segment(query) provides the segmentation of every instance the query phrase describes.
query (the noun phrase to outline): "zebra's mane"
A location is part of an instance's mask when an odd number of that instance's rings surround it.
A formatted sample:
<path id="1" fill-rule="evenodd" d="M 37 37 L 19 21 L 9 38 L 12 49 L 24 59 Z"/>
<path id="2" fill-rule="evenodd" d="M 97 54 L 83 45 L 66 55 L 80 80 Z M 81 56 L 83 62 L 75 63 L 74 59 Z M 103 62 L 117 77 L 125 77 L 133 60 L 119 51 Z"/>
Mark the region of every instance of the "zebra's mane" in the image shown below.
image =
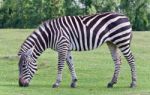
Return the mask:
<path id="1" fill-rule="evenodd" d="M 34 47 L 34 44 L 30 44 L 29 46 L 28 39 L 30 39 L 30 38 L 32 34 L 30 34 L 24 41 L 21 46 L 19 51 L 18 52 L 18 56 L 21 56 L 21 54 L 26 52 L 33 47 Z M 34 32 L 35 32 L 35 31 L 34 30 Z"/>
<path id="2" fill-rule="evenodd" d="M 28 36 L 24 41 L 21 46 L 19 51 L 18 52 L 18 56 L 21 56 L 22 53 L 25 53 L 30 49 L 36 46 L 36 44 L 34 40 L 32 38 L 33 36 L 34 33 L 40 30 L 39 29 L 41 26 L 42 28 L 44 23 L 48 23 L 52 20 L 48 20 L 43 22 L 41 23 L 43 24 L 41 24 Z M 31 43 L 31 38 L 32 40 L 32 41 Z"/>

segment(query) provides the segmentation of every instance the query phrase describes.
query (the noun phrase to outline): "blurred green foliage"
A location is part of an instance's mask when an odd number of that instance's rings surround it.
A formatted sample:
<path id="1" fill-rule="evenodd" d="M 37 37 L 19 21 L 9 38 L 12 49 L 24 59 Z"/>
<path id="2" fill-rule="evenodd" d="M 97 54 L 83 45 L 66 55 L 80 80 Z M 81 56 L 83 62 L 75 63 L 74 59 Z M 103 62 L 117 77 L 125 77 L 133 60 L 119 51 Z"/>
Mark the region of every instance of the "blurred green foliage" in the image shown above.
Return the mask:
<path id="1" fill-rule="evenodd" d="M 128 16 L 133 26 L 133 30 L 140 31 L 150 30 L 150 0 L 0 0 L 0 28 L 33 28 L 37 27 L 40 23 L 48 19 L 51 19 L 66 15 L 85 15 L 97 13 L 108 12 L 112 11 L 113 12 L 117 12 L 122 13 Z"/>

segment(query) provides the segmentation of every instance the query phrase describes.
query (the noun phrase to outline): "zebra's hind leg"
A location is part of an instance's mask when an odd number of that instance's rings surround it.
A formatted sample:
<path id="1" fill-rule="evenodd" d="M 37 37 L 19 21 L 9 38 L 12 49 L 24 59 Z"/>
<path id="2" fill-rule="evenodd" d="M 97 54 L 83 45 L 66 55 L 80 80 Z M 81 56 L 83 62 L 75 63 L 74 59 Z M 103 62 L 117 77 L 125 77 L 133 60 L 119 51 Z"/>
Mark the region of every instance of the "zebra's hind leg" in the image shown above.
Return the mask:
<path id="1" fill-rule="evenodd" d="M 130 87 L 132 88 L 136 87 L 136 81 L 137 77 L 136 79 L 136 73 L 135 60 L 133 55 L 130 49 L 130 45 L 127 45 L 123 47 L 120 46 L 120 48 L 124 56 L 128 62 L 129 65 L 131 69 L 132 83 L 131 81 Z"/>
<path id="2" fill-rule="evenodd" d="M 112 79 L 108 84 L 107 86 L 108 88 L 112 88 L 114 84 L 118 83 L 117 82 L 118 77 L 120 70 L 121 60 L 121 56 L 119 54 L 119 48 L 118 50 L 117 46 L 110 42 L 107 42 L 108 47 L 111 53 L 113 61 L 114 61 L 115 67 L 114 73 Z"/>
<path id="3" fill-rule="evenodd" d="M 72 81 L 70 86 L 73 88 L 77 87 L 76 86 L 77 78 L 74 66 L 73 61 L 71 54 L 71 51 L 68 51 L 68 52 L 66 60 L 70 73 L 71 73 Z"/>

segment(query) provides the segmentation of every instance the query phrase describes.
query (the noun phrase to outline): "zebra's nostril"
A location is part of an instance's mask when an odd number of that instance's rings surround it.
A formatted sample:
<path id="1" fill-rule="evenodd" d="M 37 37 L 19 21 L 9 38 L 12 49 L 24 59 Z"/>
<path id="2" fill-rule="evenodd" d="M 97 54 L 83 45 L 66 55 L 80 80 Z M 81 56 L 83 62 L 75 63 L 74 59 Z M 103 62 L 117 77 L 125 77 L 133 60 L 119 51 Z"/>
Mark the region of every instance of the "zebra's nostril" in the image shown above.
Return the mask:
<path id="1" fill-rule="evenodd" d="M 19 78 L 19 86 L 22 87 L 28 87 L 29 85 L 29 83 L 25 80 L 24 80 L 21 78 Z"/>

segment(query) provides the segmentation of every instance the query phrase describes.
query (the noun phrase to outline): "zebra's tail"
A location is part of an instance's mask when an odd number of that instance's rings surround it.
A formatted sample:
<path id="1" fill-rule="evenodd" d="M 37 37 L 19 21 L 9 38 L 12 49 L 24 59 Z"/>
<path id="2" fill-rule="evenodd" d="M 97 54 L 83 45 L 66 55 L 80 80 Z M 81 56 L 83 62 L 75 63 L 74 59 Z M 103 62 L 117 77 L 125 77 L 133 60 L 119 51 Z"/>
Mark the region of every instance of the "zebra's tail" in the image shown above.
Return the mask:
<path id="1" fill-rule="evenodd" d="M 133 33 L 131 31 L 130 37 L 130 41 L 129 46 L 131 46 L 131 42 L 133 37 Z"/>

